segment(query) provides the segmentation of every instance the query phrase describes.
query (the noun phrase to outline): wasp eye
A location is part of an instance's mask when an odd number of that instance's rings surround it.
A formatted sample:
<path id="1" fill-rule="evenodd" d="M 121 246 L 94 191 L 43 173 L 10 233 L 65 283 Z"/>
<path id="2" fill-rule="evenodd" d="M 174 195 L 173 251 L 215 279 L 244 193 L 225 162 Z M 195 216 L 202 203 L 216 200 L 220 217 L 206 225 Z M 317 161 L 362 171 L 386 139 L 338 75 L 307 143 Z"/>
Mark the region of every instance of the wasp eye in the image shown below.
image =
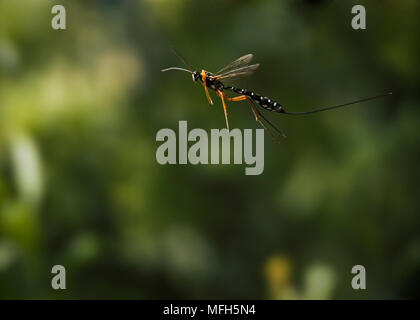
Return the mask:
<path id="1" fill-rule="evenodd" d="M 198 71 L 197 73 L 196 71 L 192 73 L 192 77 L 193 81 L 196 81 L 194 82 L 198 81 L 199 77 Z"/>

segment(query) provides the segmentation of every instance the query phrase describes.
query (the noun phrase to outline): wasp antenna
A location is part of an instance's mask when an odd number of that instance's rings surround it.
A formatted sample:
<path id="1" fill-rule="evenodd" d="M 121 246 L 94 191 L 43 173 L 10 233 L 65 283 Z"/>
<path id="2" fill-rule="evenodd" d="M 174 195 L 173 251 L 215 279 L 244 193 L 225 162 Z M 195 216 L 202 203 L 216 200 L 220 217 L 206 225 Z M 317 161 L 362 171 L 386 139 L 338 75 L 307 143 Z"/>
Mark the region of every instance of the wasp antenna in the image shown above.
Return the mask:
<path id="1" fill-rule="evenodd" d="M 164 72 L 172 70 L 176 70 L 183 71 L 187 72 L 192 73 L 192 71 L 187 69 L 176 67 L 169 67 L 171 68 L 162 69 L 161 72 Z"/>
<path id="2" fill-rule="evenodd" d="M 173 46 L 171 46 L 171 49 L 174 53 L 185 65 L 186 66 L 191 70 L 193 70 L 193 69 L 186 61 L 182 56 L 182 55 L 177 52 Z"/>

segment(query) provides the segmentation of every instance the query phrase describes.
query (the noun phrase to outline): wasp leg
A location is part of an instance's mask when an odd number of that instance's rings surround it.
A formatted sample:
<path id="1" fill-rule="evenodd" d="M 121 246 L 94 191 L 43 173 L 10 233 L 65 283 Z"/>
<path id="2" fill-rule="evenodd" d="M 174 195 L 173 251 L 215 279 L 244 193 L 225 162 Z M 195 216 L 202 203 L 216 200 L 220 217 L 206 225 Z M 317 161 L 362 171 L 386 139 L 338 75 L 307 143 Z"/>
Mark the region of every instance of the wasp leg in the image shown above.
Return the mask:
<path id="1" fill-rule="evenodd" d="M 262 119 L 282 136 L 286 137 L 284 133 L 282 132 L 267 119 L 263 116 L 255 106 L 251 99 L 248 96 L 244 95 L 240 95 L 242 96 L 238 96 L 231 98 L 227 98 L 228 101 L 241 101 L 246 100 L 249 104 L 257 122 L 264 128 L 277 143 L 279 143 L 279 140 L 274 136 L 272 132 L 261 120 Z"/>
<path id="2" fill-rule="evenodd" d="M 249 103 L 252 111 L 255 117 L 255 120 L 269 133 L 272 138 L 276 143 L 280 144 L 279 140 L 275 137 L 272 133 L 265 125 L 260 119 L 261 114 L 252 104 L 248 99 L 248 101 Z"/>
<path id="3" fill-rule="evenodd" d="M 279 144 L 280 144 L 280 142 L 269 129 L 261 120 L 261 118 L 264 120 L 280 134 L 284 137 L 286 137 L 285 134 L 278 129 L 268 120 L 263 116 L 255 106 L 250 99 L 247 99 L 248 102 L 255 117 L 255 119 L 270 135 L 273 139 L 273 140 Z"/>
<path id="4" fill-rule="evenodd" d="M 222 91 L 217 91 L 217 93 L 220 97 L 221 98 L 224 110 L 225 119 L 226 123 L 226 126 L 228 131 L 230 130 L 229 127 L 228 117 L 226 104 L 225 103 L 226 94 Z"/>
<path id="5" fill-rule="evenodd" d="M 213 104 L 213 102 L 209 94 L 208 89 L 206 83 L 207 74 L 206 74 L 205 70 L 202 70 L 201 74 L 204 88 L 205 90 L 206 96 L 208 100 L 208 101 L 212 106 Z"/>
<path id="6" fill-rule="evenodd" d="M 228 101 L 242 101 L 248 99 L 249 99 L 246 95 L 242 95 L 240 96 L 239 96 L 231 98 L 227 98 Z"/>

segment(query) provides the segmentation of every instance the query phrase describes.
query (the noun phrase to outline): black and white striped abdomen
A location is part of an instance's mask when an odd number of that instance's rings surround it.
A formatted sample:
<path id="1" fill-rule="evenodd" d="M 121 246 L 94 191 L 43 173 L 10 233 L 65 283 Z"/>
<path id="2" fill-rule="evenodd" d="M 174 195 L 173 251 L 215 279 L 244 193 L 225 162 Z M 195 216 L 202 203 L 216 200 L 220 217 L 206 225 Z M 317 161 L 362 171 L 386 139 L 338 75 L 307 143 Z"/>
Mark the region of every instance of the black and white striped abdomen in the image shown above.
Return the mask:
<path id="1" fill-rule="evenodd" d="M 245 95 L 251 99 L 265 109 L 270 111 L 279 112 L 284 112 L 284 110 L 281 104 L 273 100 L 266 97 L 260 95 L 254 92 L 244 89 L 237 88 L 232 86 L 228 86 L 224 87 L 225 90 L 229 90 L 242 95 Z"/>

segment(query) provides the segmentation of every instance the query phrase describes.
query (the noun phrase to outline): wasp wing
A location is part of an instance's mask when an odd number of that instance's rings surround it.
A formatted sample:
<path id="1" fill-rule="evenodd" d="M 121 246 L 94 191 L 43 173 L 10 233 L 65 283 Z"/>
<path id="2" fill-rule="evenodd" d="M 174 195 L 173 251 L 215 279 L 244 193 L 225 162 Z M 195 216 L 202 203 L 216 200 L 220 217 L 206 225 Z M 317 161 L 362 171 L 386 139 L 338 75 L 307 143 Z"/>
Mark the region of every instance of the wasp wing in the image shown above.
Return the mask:
<path id="1" fill-rule="evenodd" d="M 245 66 L 235 69 L 229 71 L 221 74 L 215 74 L 214 79 L 218 80 L 222 80 L 226 82 L 229 81 L 234 81 L 240 78 L 251 75 L 259 66 L 259 64 L 255 64 L 253 65 Z"/>
<path id="2" fill-rule="evenodd" d="M 231 70 L 240 68 L 249 64 L 251 61 L 253 57 L 253 55 L 251 54 L 247 54 L 237 59 L 226 66 L 217 72 L 215 75 L 219 75 L 220 74 L 225 73 Z"/>

